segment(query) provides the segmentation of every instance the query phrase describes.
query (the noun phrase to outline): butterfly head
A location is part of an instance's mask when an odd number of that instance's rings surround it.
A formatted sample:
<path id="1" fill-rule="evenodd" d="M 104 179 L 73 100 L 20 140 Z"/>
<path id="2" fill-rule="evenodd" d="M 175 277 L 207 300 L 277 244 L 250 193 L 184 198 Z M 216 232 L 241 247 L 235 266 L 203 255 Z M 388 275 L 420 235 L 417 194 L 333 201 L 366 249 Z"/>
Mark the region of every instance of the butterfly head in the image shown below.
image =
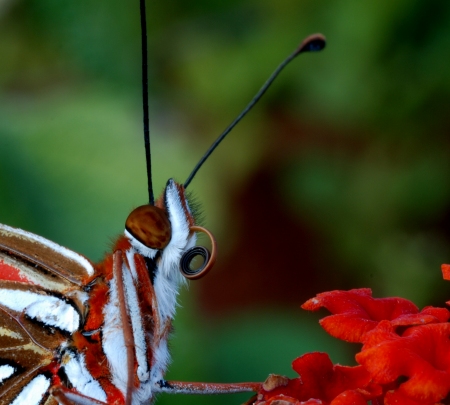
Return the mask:
<path id="1" fill-rule="evenodd" d="M 208 230 L 195 225 L 195 219 L 188 203 L 183 186 L 170 179 L 161 197 L 156 201 L 155 205 L 143 205 L 133 210 L 127 218 L 125 228 L 125 235 L 137 252 L 150 259 L 158 259 L 165 262 L 177 263 L 181 274 L 188 279 L 198 279 L 207 273 L 214 265 L 216 248 L 214 238 Z M 195 246 L 196 238 L 196 232 L 204 232 L 211 238 L 212 252 L 201 246 Z M 203 258 L 203 264 L 193 268 L 194 259 L 199 256 Z M 162 265 L 163 269 L 168 267 Z"/>

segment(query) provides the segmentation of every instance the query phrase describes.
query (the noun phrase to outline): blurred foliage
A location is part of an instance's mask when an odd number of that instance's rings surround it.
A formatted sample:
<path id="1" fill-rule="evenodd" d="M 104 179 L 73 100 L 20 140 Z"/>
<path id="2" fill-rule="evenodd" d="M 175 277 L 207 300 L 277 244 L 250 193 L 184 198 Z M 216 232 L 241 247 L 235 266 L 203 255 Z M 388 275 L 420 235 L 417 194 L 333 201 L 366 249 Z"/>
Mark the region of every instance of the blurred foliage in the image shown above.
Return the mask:
<path id="1" fill-rule="evenodd" d="M 156 190 L 161 190 L 169 176 L 183 181 L 206 148 L 256 92 L 271 71 L 308 33 L 323 32 L 330 42 L 322 54 L 302 56 L 285 71 L 258 106 L 212 156 L 189 187 L 205 210 L 205 223 L 217 236 L 221 252 L 217 271 L 182 294 L 172 346 L 174 359 L 169 378 L 219 381 L 262 380 L 269 372 L 292 375 L 288 364 L 295 357 L 309 350 L 329 350 L 334 361 L 352 363 L 351 355 L 324 334 L 313 314 L 302 314 L 297 305 L 324 289 L 372 287 L 376 296 L 400 295 L 419 304 L 443 305 L 449 290 L 441 279 L 439 265 L 450 260 L 449 94 L 450 84 L 450 3 L 441 0 L 429 3 L 403 0 L 374 2 L 305 0 L 189 1 L 173 0 L 148 2 L 152 139 Z M 119 233 L 130 210 L 146 200 L 144 155 L 141 132 L 139 7 L 123 1 L 1 0 L 0 5 L 0 222 L 33 231 L 99 261 L 109 246 L 109 239 Z M 160 403 L 240 403 L 247 397 L 185 398 L 160 397 Z"/>

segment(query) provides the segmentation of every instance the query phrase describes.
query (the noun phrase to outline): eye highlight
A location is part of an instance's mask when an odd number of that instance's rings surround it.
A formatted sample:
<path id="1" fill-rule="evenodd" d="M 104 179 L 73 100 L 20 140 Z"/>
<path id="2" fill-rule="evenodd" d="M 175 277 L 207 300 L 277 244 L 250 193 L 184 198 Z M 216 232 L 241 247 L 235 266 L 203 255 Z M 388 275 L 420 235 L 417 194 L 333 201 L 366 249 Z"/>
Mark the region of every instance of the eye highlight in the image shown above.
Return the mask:
<path id="1" fill-rule="evenodd" d="M 152 205 L 144 205 L 137 208 L 131 212 L 126 221 L 125 228 L 130 234 L 147 247 L 160 250 L 165 248 L 171 239 L 171 225 L 166 212 L 160 208 Z"/>

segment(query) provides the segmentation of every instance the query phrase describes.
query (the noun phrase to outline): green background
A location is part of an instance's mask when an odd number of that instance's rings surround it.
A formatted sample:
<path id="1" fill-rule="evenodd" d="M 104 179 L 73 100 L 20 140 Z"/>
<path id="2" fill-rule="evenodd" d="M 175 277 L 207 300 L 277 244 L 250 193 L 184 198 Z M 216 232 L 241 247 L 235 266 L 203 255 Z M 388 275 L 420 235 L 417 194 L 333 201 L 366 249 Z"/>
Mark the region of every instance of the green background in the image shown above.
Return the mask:
<path id="1" fill-rule="evenodd" d="M 202 209 L 205 225 L 216 235 L 220 248 L 217 266 L 206 279 L 191 283 L 190 290 L 182 292 L 171 345 L 173 360 L 168 379 L 218 381 L 264 380 L 269 373 L 293 375 L 289 362 L 306 351 L 328 351 L 335 362 L 354 364 L 352 352 L 358 348 L 329 339 L 316 322 L 323 314 L 304 313 L 298 305 L 323 290 L 372 287 L 376 296 L 404 296 L 419 305 L 444 305 L 450 294 L 440 274 L 440 263 L 450 262 L 450 161 L 449 157 L 450 3 L 445 1 L 388 0 L 366 3 L 354 0 L 160 1 L 148 2 L 152 146 L 155 189 L 157 194 L 170 176 L 183 182 L 201 154 L 247 103 L 275 67 L 308 34 L 321 31 L 329 40 L 323 53 L 302 56 L 290 65 L 256 108 L 211 157 L 189 187 Z M 37 233 L 99 261 L 121 229 L 130 210 L 146 201 L 146 183 L 141 118 L 140 53 L 138 2 L 110 0 L 1 0 L 0 5 L 0 222 Z M 159 404 L 241 403 L 249 396 L 205 398 L 160 396 Z"/>

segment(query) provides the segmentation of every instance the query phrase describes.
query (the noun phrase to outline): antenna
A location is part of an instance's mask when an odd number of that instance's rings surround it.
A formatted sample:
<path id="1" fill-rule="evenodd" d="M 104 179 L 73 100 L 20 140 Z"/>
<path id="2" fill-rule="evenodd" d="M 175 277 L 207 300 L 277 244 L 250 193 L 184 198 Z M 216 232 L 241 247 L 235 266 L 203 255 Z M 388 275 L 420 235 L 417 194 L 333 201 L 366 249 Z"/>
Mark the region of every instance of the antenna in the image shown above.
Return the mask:
<path id="1" fill-rule="evenodd" d="M 213 143 L 196 165 L 184 184 L 184 188 L 187 188 L 190 183 L 200 168 L 211 154 L 225 137 L 254 106 L 264 94 L 281 71 L 299 54 L 305 52 L 314 52 L 322 50 L 325 46 L 326 42 L 325 37 L 321 34 L 313 34 L 304 39 L 297 49 L 282 62 L 275 70 L 246 107 Z"/>
<path id="2" fill-rule="evenodd" d="M 144 139 L 146 160 L 147 176 L 148 185 L 149 203 L 150 205 L 154 205 L 154 196 L 152 184 L 151 161 L 150 139 L 149 137 L 150 133 L 149 126 L 149 113 L 148 90 L 148 66 L 147 43 L 146 13 L 145 0 L 140 0 L 140 19 L 141 23 L 142 65 L 142 85 L 143 107 L 143 117 Z"/>

